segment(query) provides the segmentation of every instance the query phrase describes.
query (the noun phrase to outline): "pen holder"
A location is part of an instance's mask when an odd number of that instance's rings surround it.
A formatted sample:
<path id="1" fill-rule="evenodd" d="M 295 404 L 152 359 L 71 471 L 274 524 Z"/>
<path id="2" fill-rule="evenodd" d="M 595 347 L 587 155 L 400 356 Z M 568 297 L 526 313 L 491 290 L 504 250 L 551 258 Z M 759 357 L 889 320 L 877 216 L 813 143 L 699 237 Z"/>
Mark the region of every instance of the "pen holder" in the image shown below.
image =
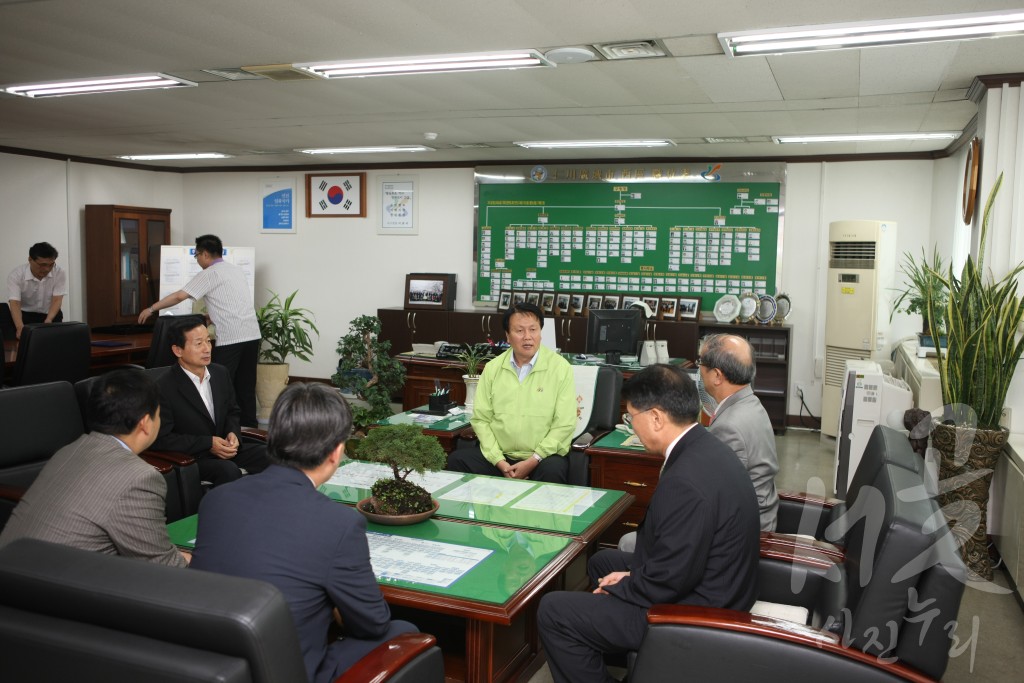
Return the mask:
<path id="1" fill-rule="evenodd" d="M 428 397 L 428 407 L 431 412 L 445 412 L 455 404 L 450 401 L 450 393 L 436 396 L 432 395 Z"/>

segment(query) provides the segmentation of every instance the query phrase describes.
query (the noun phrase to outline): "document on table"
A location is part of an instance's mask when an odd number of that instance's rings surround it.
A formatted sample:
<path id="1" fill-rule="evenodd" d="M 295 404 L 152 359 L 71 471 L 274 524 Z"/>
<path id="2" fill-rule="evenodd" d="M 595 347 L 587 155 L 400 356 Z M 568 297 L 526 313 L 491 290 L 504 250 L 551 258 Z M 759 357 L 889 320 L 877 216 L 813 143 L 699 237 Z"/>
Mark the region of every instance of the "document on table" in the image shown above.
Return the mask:
<path id="1" fill-rule="evenodd" d="M 631 434 L 621 445 L 624 447 L 639 448 L 644 447 L 638 436 L 635 434 Z"/>
<path id="2" fill-rule="evenodd" d="M 494 551 L 490 550 L 434 541 L 401 537 L 377 532 L 367 532 L 371 563 L 375 575 L 378 580 L 393 579 L 446 588 L 464 575 Z"/>
<path id="3" fill-rule="evenodd" d="M 536 483 L 495 477 L 477 477 L 443 494 L 439 498 L 446 500 L 456 501 L 497 506 L 502 507 L 537 485 Z"/>
<path id="4" fill-rule="evenodd" d="M 389 466 L 379 463 L 356 461 L 339 468 L 327 483 L 331 485 L 368 489 L 380 478 L 393 478 L 393 471 Z M 462 478 L 464 474 L 445 471 L 438 472 L 412 473 L 408 476 L 407 480 L 420 486 L 432 493 Z"/>
<path id="5" fill-rule="evenodd" d="M 592 506 L 604 495 L 604 491 L 581 487 L 545 486 L 540 486 L 510 507 L 516 509 L 579 516 Z"/>

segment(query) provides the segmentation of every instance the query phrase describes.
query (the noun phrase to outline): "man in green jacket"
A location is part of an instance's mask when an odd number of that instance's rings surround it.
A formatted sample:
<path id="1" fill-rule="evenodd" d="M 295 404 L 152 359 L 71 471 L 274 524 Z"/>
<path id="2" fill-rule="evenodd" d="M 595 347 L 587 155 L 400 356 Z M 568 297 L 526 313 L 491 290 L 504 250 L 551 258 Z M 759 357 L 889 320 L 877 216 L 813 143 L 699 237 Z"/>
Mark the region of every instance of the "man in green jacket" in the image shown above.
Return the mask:
<path id="1" fill-rule="evenodd" d="M 449 456 L 446 469 L 454 471 L 560 483 L 567 483 L 568 463 L 566 458 L 577 419 L 577 406 L 573 374 L 570 364 L 556 353 L 541 345 L 542 311 L 533 304 L 517 303 L 505 312 L 502 323 L 511 348 L 486 364 L 482 373 L 475 398 L 472 423 L 479 442 L 463 442 Z"/>

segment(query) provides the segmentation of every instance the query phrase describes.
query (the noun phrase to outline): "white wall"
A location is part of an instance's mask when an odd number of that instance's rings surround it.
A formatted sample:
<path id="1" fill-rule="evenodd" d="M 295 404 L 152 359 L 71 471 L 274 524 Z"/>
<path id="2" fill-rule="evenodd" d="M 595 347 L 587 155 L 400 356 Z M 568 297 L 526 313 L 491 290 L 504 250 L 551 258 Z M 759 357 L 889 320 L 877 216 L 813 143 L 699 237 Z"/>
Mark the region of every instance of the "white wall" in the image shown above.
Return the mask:
<path id="1" fill-rule="evenodd" d="M 420 228 L 418 236 L 377 236 L 380 209 L 379 178 L 398 171 L 367 172 L 367 218 L 308 219 L 304 217 L 304 173 L 279 174 L 295 178 L 300 201 L 296 209 L 297 234 L 261 235 L 260 181 L 275 174 L 253 173 L 182 174 L 136 171 L 0 154 L 0 201 L 5 208 L 0 221 L 3 248 L 0 269 L 4 273 L 25 259 L 29 244 L 46 238 L 61 251 L 61 264 L 73 273 L 67 317 L 82 318 L 81 216 L 86 203 L 111 203 L 172 208 L 172 242 L 189 245 L 198 233 L 217 233 L 226 244 L 255 246 L 257 255 L 256 303 L 261 306 L 269 297 L 267 290 L 285 294 L 300 289 L 296 304 L 312 309 L 321 332 L 312 363 L 293 362 L 293 375 L 328 378 L 335 371 L 337 340 L 347 331 L 349 320 L 382 307 L 401 305 L 405 274 L 412 272 L 455 272 L 460 280 L 456 307 L 470 308 L 472 291 L 473 173 L 471 169 L 416 170 Z M 815 415 L 820 415 L 821 378 L 815 376 L 815 359 L 823 357 L 823 288 L 827 267 L 827 226 L 830 221 L 849 219 L 884 219 L 898 222 L 898 252 L 928 250 L 934 240 L 948 257 L 949 231 L 955 227 L 946 212 L 956 204 L 960 160 L 936 161 L 878 161 L 790 164 L 788 172 L 781 289 L 793 298 L 793 336 L 790 415 L 799 413 L 796 387 L 803 387 L 807 404 Z M 920 319 L 900 315 L 893 322 L 891 337 L 893 341 L 920 329 Z M 933 220 L 933 213 L 944 213 L 943 220 Z"/>

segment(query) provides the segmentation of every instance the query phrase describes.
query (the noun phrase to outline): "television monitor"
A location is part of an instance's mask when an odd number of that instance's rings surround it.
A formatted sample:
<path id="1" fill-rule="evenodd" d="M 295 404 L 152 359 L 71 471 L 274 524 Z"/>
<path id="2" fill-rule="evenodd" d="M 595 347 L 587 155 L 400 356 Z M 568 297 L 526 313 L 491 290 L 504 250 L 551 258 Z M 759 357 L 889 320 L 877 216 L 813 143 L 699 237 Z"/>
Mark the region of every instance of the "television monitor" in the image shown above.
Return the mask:
<path id="1" fill-rule="evenodd" d="M 588 316 L 586 346 L 586 353 L 596 355 L 604 354 L 607 364 L 620 364 L 620 355 L 637 355 L 643 335 L 644 323 L 643 311 L 635 306 L 624 310 L 614 309 L 590 309 Z"/>

